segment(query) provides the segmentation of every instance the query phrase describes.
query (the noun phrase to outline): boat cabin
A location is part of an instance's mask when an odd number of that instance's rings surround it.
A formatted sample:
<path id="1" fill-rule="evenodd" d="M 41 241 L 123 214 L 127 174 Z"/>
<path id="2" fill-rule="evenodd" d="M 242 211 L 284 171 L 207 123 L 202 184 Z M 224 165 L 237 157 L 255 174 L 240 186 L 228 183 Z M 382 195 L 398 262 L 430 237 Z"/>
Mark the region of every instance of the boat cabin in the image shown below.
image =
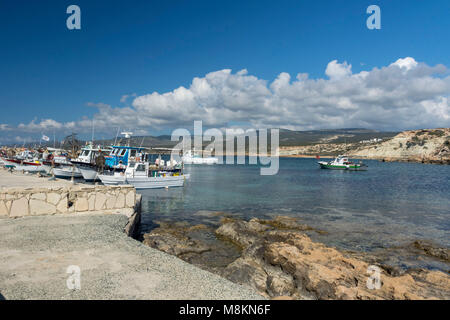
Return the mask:
<path id="1" fill-rule="evenodd" d="M 108 156 L 104 158 L 106 158 L 105 165 L 111 167 L 116 167 L 118 166 L 123 167 L 127 166 L 129 162 L 146 162 L 148 159 L 148 155 L 145 151 L 145 148 L 138 147 L 120 146 L 112 146 L 112 150 Z"/>

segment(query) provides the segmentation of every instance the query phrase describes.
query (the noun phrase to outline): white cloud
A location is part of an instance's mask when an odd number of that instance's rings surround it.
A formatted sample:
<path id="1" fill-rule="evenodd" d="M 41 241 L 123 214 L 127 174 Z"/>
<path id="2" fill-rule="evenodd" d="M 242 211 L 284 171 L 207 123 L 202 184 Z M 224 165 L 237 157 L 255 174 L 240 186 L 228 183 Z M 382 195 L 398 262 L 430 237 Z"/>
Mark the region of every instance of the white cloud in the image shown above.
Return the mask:
<path id="1" fill-rule="evenodd" d="M 419 64 L 414 60 L 416 59 L 409 57 L 407 57 L 403 59 L 401 58 L 399 59 L 395 62 L 390 65 L 393 66 L 395 66 L 394 65 L 407 70 L 408 71 L 415 68 Z"/>
<path id="2" fill-rule="evenodd" d="M 333 60 L 327 66 L 325 72 L 329 79 L 309 79 L 307 74 L 299 73 L 293 80 L 288 73 L 282 72 L 271 83 L 249 74 L 246 69 L 234 73 L 228 69 L 211 72 L 202 77 L 195 77 L 189 87 L 180 87 L 165 93 L 155 92 L 135 97 L 130 107 L 115 107 L 102 103 L 88 103 L 89 106 L 99 108 L 94 117 L 96 132 L 101 130 L 114 134 L 117 127 L 128 128 L 141 132 L 192 126 L 194 120 L 203 120 L 203 125 L 220 128 L 232 126 L 237 123 L 245 123 L 256 128 L 277 127 L 301 130 L 310 129 L 348 127 L 363 127 L 377 129 L 398 130 L 425 127 L 450 127 L 450 77 L 446 68 L 441 65 L 432 67 L 408 57 L 384 67 L 363 71 L 353 74 L 349 63 Z M 68 127 L 80 132 L 90 132 L 92 125 L 92 118 L 66 123 L 60 123 L 50 119 L 45 119 L 40 122 L 34 121 L 28 124 L 21 124 L 18 128 L 22 130 L 41 130 L 45 128 L 53 128 L 63 130 Z"/>
<path id="3" fill-rule="evenodd" d="M 346 63 L 348 62 L 345 62 L 341 64 L 339 64 L 337 60 L 333 60 L 328 64 L 325 72 L 328 77 L 333 80 L 334 79 L 342 79 L 342 78 L 350 76 L 352 73 L 351 68 L 353 67 L 350 65 Z"/>
<path id="4" fill-rule="evenodd" d="M 138 95 L 135 93 L 131 94 L 127 94 L 123 95 L 122 96 L 120 100 L 121 103 L 125 103 L 126 102 L 128 98 L 132 97 L 136 97 Z"/>
<path id="5" fill-rule="evenodd" d="M 27 131 L 36 131 L 48 129 L 54 130 L 55 129 L 60 129 L 65 125 L 52 119 L 44 119 L 39 122 L 38 123 L 36 120 L 32 120 L 30 123 L 26 124 L 20 123 L 17 128 Z"/>
<path id="6" fill-rule="evenodd" d="M 8 131 L 12 129 L 8 124 L 0 124 L 0 131 Z"/>

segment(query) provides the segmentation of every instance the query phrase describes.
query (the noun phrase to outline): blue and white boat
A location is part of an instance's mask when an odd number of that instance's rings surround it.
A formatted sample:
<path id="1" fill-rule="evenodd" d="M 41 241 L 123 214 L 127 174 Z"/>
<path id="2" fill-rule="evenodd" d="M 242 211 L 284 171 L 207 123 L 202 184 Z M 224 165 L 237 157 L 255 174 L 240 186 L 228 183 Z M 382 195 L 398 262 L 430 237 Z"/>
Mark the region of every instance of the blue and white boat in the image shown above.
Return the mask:
<path id="1" fill-rule="evenodd" d="M 112 146 L 112 150 L 109 156 L 105 156 L 105 168 L 112 170 L 124 171 L 127 167 L 130 162 L 146 162 L 149 155 L 145 152 L 146 148 L 141 147 L 119 146 Z"/>

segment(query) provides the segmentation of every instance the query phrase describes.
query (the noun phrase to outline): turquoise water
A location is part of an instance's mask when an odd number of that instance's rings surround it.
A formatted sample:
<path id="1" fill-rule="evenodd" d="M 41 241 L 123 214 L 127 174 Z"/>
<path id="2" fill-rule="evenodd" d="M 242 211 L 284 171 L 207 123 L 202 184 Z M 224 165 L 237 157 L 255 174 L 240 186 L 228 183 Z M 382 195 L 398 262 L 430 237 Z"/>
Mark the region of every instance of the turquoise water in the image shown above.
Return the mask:
<path id="1" fill-rule="evenodd" d="M 150 190 L 140 191 L 143 195 L 143 231 L 150 229 L 153 221 L 161 220 L 186 221 L 193 223 L 212 223 L 210 212 L 222 211 L 244 218 L 284 215 L 299 217 L 305 223 L 319 229 L 329 231 L 328 235 L 312 235 L 322 242 L 345 249 L 368 251 L 405 244 L 418 239 L 430 240 L 441 246 L 450 247 L 450 166 L 444 166 L 409 163 L 385 163 L 377 161 L 364 161 L 370 168 L 365 172 L 351 172 L 319 169 L 315 159 L 280 158 L 280 172 L 274 176 L 260 176 L 258 165 L 236 165 L 186 166 L 186 171 L 192 175 L 184 188 L 164 190 Z"/>

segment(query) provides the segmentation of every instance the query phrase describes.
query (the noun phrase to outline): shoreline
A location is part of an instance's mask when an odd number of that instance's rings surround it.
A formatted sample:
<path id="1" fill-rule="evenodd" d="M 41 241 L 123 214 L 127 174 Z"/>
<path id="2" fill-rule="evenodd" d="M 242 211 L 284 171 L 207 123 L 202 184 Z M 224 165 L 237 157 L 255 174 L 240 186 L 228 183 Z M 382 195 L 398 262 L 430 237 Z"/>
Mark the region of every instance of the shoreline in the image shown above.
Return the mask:
<path id="1" fill-rule="evenodd" d="M 143 243 L 149 246 L 176 256 L 203 269 L 216 273 L 236 283 L 250 286 L 267 298 L 275 298 L 281 296 L 288 296 L 294 299 L 417 299 L 450 298 L 450 272 L 434 271 L 423 269 L 412 269 L 404 270 L 381 263 L 378 257 L 370 253 L 339 250 L 310 239 L 306 232 L 323 232 L 300 223 L 294 218 L 279 216 L 270 220 L 253 218 L 249 221 L 224 217 L 218 228 L 202 225 L 192 225 L 180 222 L 161 222 L 158 227 L 143 235 Z M 416 241 L 402 250 L 410 250 L 417 254 L 427 255 L 450 262 L 450 249 L 436 247 L 425 241 Z M 371 265 L 380 268 L 385 286 L 379 292 L 373 292 L 364 286 L 367 269 Z M 340 280 L 347 278 L 358 279 L 357 284 Z M 211 237 L 216 237 L 217 243 L 210 242 Z M 384 254 L 391 255 L 395 251 L 389 251 Z M 313 270 L 322 270 L 319 274 Z M 220 257 L 214 253 L 220 252 Z"/>
<path id="2" fill-rule="evenodd" d="M 435 159 L 428 159 L 406 158 L 382 157 L 365 157 L 358 155 L 353 155 L 352 156 L 350 152 L 349 157 L 358 159 L 367 160 L 374 160 L 382 162 L 394 162 L 417 163 L 427 164 L 444 165 L 450 165 L 450 159 L 445 159 L 441 160 Z M 316 158 L 316 155 L 280 155 L 279 158 Z M 334 159 L 336 156 L 324 155 L 319 155 L 320 159 Z"/>

